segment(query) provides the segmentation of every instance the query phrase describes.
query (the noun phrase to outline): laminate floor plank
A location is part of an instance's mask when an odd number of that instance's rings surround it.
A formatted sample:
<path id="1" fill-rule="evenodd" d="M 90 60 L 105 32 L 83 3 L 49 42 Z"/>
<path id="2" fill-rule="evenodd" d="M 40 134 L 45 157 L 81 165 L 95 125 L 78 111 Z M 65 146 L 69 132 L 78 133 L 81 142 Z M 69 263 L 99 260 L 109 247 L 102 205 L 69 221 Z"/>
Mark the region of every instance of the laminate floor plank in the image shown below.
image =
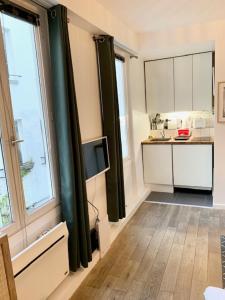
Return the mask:
<path id="1" fill-rule="evenodd" d="M 187 231 L 188 227 L 189 220 L 191 213 L 191 207 L 187 207 L 181 206 L 181 208 L 180 213 L 178 217 L 179 217 L 179 221 L 177 225 L 177 228 L 174 240 L 174 243 L 182 245 L 184 245 L 186 238 Z"/>
<path id="2" fill-rule="evenodd" d="M 207 282 L 207 278 L 208 258 L 208 228 L 206 227 L 200 227 L 199 229 L 196 246 L 195 257 L 193 275 L 193 280 L 199 280 L 197 281 Z"/>
<path id="3" fill-rule="evenodd" d="M 192 280 L 193 270 L 194 266 L 195 250 L 195 246 L 191 245 L 185 245 L 184 248 L 179 270 L 177 277 L 176 285 L 175 290 L 175 299 L 179 299 L 178 295 L 183 294 L 185 295 L 184 300 L 189 299 L 191 290 Z"/>
<path id="4" fill-rule="evenodd" d="M 136 300 L 204 300 L 203 293 L 206 287 L 210 285 L 222 288 L 222 282 L 220 248 L 220 235 L 225 233 L 225 211 L 208 208 L 203 208 L 187 206 L 178 206 L 144 202 L 113 243 L 109 251 L 96 265 L 70 300 Z"/>
<path id="5" fill-rule="evenodd" d="M 173 300 L 173 293 L 167 292 L 160 292 L 158 295 L 157 300 Z"/>
<path id="6" fill-rule="evenodd" d="M 160 288 L 163 276 L 164 273 L 167 265 L 168 260 L 172 246 L 175 233 L 176 232 L 174 228 L 168 228 L 160 246 L 154 262 L 151 269 L 149 270 L 148 271 L 147 276 L 147 280 L 144 288 L 146 297 L 150 297 L 152 299 L 156 299 L 158 295 Z"/>
<path id="7" fill-rule="evenodd" d="M 207 282 L 208 286 L 221 287 L 222 285 L 222 273 L 221 262 L 221 258 L 220 254 L 210 252 L 208 258 L 208 275 Z"/>
<path id="8" fill-rule="evenodd" d="M 204 296 L 203 295 L 204 291 L 207 286 L 207 283 L 205 282 L 197 281 L 193 281 L 192 283 L 192 287 L 191 291 L 190 300 L 204 300 Z"/>
<path id="9" fill-rule="evenodd" d="M 174 244 L 172 247 L 170 255 L 166 268 L 161 284 L 160 291 L 165 292 L 169 292 L 173 293 L 175 290 L 176 283 L 181 261 L 183 251 L 183 247 L 182 245 Z"/>

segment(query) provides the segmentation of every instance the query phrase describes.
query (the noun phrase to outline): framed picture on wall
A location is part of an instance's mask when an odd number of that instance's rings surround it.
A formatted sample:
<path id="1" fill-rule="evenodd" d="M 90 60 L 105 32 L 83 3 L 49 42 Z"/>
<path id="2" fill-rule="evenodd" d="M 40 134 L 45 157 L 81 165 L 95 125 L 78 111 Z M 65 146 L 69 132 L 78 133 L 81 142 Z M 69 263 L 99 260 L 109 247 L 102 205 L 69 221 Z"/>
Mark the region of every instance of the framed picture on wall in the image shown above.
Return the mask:
<path id="1" fill-rule="evenodd" d="M 218 122 L 225 122 L 225 82 L 218 82 Z"/>

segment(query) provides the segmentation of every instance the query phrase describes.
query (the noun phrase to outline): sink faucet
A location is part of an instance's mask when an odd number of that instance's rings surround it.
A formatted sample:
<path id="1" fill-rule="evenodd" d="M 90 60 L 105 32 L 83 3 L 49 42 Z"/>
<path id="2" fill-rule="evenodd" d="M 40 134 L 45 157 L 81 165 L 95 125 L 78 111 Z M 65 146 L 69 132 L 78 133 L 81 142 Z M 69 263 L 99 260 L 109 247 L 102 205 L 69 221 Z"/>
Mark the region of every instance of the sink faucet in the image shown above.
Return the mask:
<path id="1" fill-rule="evenodd" d="M 165 119 L 163 122 L 163 127 L 161 132 L 160 133 L 163 139 L 164 137 L 165 139 Z"/>
<path id="2" fill-rule="evenodd" d="M 163 125 L 163 128 L 161 132 L 160 133 L 163 139 L 164 137 L 165 139 L 165 130 Z"/>

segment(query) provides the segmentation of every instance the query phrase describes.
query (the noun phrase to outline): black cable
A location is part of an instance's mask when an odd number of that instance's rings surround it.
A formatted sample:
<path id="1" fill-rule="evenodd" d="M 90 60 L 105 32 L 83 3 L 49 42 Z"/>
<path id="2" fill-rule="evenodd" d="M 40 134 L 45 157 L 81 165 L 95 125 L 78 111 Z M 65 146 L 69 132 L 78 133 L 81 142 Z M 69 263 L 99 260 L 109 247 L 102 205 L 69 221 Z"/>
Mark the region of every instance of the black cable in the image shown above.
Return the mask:
<path id="1" fill-rule="evenodd" d="M 94 208 L 97 213 L 97 215 L 95 223 L 95 228 L 97 223 L 97 222 L 101 221 L 99 219 L 99 209 L 92 203 L 88 200 L 87 200 L 90 205 Z"/>

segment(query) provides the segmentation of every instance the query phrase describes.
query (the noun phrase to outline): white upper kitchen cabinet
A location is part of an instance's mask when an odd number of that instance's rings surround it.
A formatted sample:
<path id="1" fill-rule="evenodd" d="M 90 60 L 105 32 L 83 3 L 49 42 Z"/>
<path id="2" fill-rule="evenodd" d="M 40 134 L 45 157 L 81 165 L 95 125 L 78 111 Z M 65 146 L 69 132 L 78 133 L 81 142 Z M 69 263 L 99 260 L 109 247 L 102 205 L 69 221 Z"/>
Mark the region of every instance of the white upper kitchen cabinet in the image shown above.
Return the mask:
<path id="1" fill-rule="evenodd" d="M 164 59 L 152 61 L 145 62 L 145 72 L 146 88 L 146 92 L 147 110 L 149 114 L 156 113 L 163 113 L 170 112 L 174 111 L 174 87 L 173 64 L 173 58 L 169 59 Z"/>
<path id="2" fill-rule="evenodd" d="M 143 157 L 144 175 L 144 179 L 145 183 L 154 184 L 168 185 L 172 185 L 173 184 L 172 173 L 172 146 L 170 145 L 166 145 L 162 144 L 164 145 L 143 145 Z"/>
<path id="3" fill-rule="evenodd" d="M 174 182 L 174 186 L 183 187 L 201 188 L 206 189 L 211 189 L 212 187 L 212 145 L 173 145 L 173 166 Z"/>
<path id="4" fill-rule="evenodd" d="M 193 110 L 196 111 L 206 110 L 207 111 L 212 111 L 212 68 L 213 70 L 212 61 L 212 52 L 208 52 L 206 53 L 194 54 L 193 57 Z"/>
<path id="5" fill-rule="evenodd" d="M 193 87 L 192 80 L 192 55 L 186 55 L 188 56 L 175 57 L 174 60 L 174 76 L 175 98 L 175 111 L 192 111 L 192 85 Z"/>

